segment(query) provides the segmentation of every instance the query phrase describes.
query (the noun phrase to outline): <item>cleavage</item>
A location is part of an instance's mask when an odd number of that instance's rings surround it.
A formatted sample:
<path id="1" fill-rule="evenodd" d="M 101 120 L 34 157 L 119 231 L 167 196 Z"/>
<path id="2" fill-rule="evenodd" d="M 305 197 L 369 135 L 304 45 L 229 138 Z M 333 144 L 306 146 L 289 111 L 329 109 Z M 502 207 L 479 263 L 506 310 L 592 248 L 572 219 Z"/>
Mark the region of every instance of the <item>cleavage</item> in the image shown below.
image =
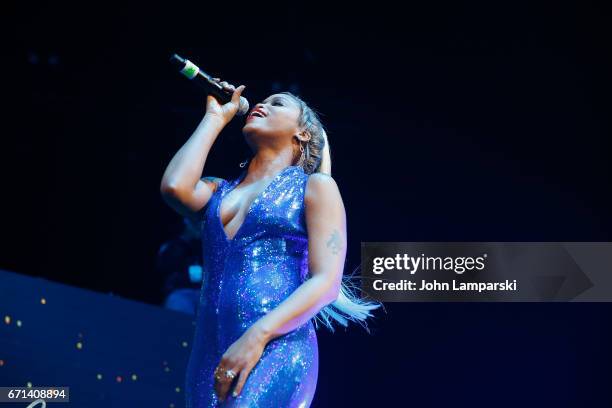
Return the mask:
<path id="1" fill-rule="evenodd" d="M 222 199 L 220 211 L 220 218 L 227 237 L 234 237 L 246 220 L 249 210 L 253 204 L 253 202 L 264 190 L 269 180 L 264 180 L 245 187 L 235 187 Z"/>

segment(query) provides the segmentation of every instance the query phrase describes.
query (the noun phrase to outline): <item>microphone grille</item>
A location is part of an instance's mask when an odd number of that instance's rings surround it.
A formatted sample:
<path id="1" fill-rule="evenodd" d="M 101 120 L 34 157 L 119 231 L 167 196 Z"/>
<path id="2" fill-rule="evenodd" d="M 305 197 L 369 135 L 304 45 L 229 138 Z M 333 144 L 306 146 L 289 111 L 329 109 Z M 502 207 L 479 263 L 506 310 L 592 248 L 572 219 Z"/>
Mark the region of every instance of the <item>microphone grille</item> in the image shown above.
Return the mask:
<path id="1" fill-rule="evenodd" d="M 237 114 L 241 116 L 245 115 L 249 110 L 249 104 L 248 100 L 244 97 L 241 96 L 240 99 L 239 108 Z"/>

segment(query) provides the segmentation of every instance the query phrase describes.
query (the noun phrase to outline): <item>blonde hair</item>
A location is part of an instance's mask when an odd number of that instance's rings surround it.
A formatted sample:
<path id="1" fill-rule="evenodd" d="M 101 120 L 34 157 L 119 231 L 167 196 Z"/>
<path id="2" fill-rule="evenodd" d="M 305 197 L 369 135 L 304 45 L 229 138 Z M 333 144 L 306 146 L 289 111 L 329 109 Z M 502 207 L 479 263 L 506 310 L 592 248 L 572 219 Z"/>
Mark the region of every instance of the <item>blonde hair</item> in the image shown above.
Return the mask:
<path id="1" fill-rule="evenodd" d="M 327 133 L 320 120 L 318 113 L 307 105 L 301 98 L 289 92 L 281 92 L 295 100 L 300 107 L 299 128 L 310 135 L 310 139 L 306 142 L 300 142 L 304 147 L 304 154 L 300 158 L 297 165 L 301 166 L 306 174 L 311 174 L 315 172 L 325 173 L 331 176 L 331 153 Z M 364 301 L 352 291 L 359 288 L 351 282 L 356 279 L 354 275 L 343 275 L 341 286 L 337 300 L 322 308 L 314 318 L 316 328 L 320 322 L 332 332 L 334 331 L 333 321 L 337 322 L 346 327 L 349 321 L 353 321 L 361 325 L 369 332 L 366 321 L 368 317 L 372 317 L 371 311 L 383 305 L 377 302 Z"/>

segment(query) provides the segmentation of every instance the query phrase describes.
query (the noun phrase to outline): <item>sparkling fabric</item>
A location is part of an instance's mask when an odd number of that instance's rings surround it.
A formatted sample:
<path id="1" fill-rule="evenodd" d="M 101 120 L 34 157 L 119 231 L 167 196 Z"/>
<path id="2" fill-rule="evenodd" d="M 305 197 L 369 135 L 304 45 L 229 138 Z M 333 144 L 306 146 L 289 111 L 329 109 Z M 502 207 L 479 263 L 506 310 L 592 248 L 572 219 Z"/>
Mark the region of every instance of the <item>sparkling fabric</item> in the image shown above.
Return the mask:
<path id="1" fill-rule="evenodd" d="M 312 319 L 294 330 L 269 342 L 265 347 L 261 358 L 250 374 L 240 395 L 234 398 L 230 390 L 224 402 L 219 402 L 214 390 L 214 370 L 220 362 L 223 353 L 255 322 L 283 301 L 305 281 L 308 271 L 308 245 L 305 221 L 304 196 L 308 176 L 300 166 L 289 166 L 282 170 L 253 201 L 241 226 L 231 240 L 226 236 L 220 216 L 220 205 L 223 198 L 245 178 L 247 172 L 246 168 L 234 181 L 221 181 L 213 195 L 203 210 L 202 231 L 203 257 L 203 281 L 200 296 L 193 344 L 186 374 L 186 407 L 191 408 L 216 407 L 302 408 L 309 407 L 315 392 L 318 373 L 318 343 Z"/>

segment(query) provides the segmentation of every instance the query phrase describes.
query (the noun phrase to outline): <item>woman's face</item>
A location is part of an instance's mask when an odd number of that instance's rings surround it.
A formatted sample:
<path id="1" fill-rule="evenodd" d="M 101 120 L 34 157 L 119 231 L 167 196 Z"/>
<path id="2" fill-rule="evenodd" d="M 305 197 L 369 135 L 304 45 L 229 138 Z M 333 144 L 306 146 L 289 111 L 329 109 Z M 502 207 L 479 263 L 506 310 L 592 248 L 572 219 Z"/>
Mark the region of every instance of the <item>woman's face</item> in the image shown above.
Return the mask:
<path id="1" fill-rule="evenodd" d="M 288 95 L 280 94 L 274 94 L 265 99 L 264 101 L 254 106 L 247 116 L 246 121 L 242 131 L 245 136 L 250 136 L 276 138 L 287 138 L 291 141 L 291 137 L 299 132 L 298 124 L 300 113 L 300 107 L 296 101 Z"/>

